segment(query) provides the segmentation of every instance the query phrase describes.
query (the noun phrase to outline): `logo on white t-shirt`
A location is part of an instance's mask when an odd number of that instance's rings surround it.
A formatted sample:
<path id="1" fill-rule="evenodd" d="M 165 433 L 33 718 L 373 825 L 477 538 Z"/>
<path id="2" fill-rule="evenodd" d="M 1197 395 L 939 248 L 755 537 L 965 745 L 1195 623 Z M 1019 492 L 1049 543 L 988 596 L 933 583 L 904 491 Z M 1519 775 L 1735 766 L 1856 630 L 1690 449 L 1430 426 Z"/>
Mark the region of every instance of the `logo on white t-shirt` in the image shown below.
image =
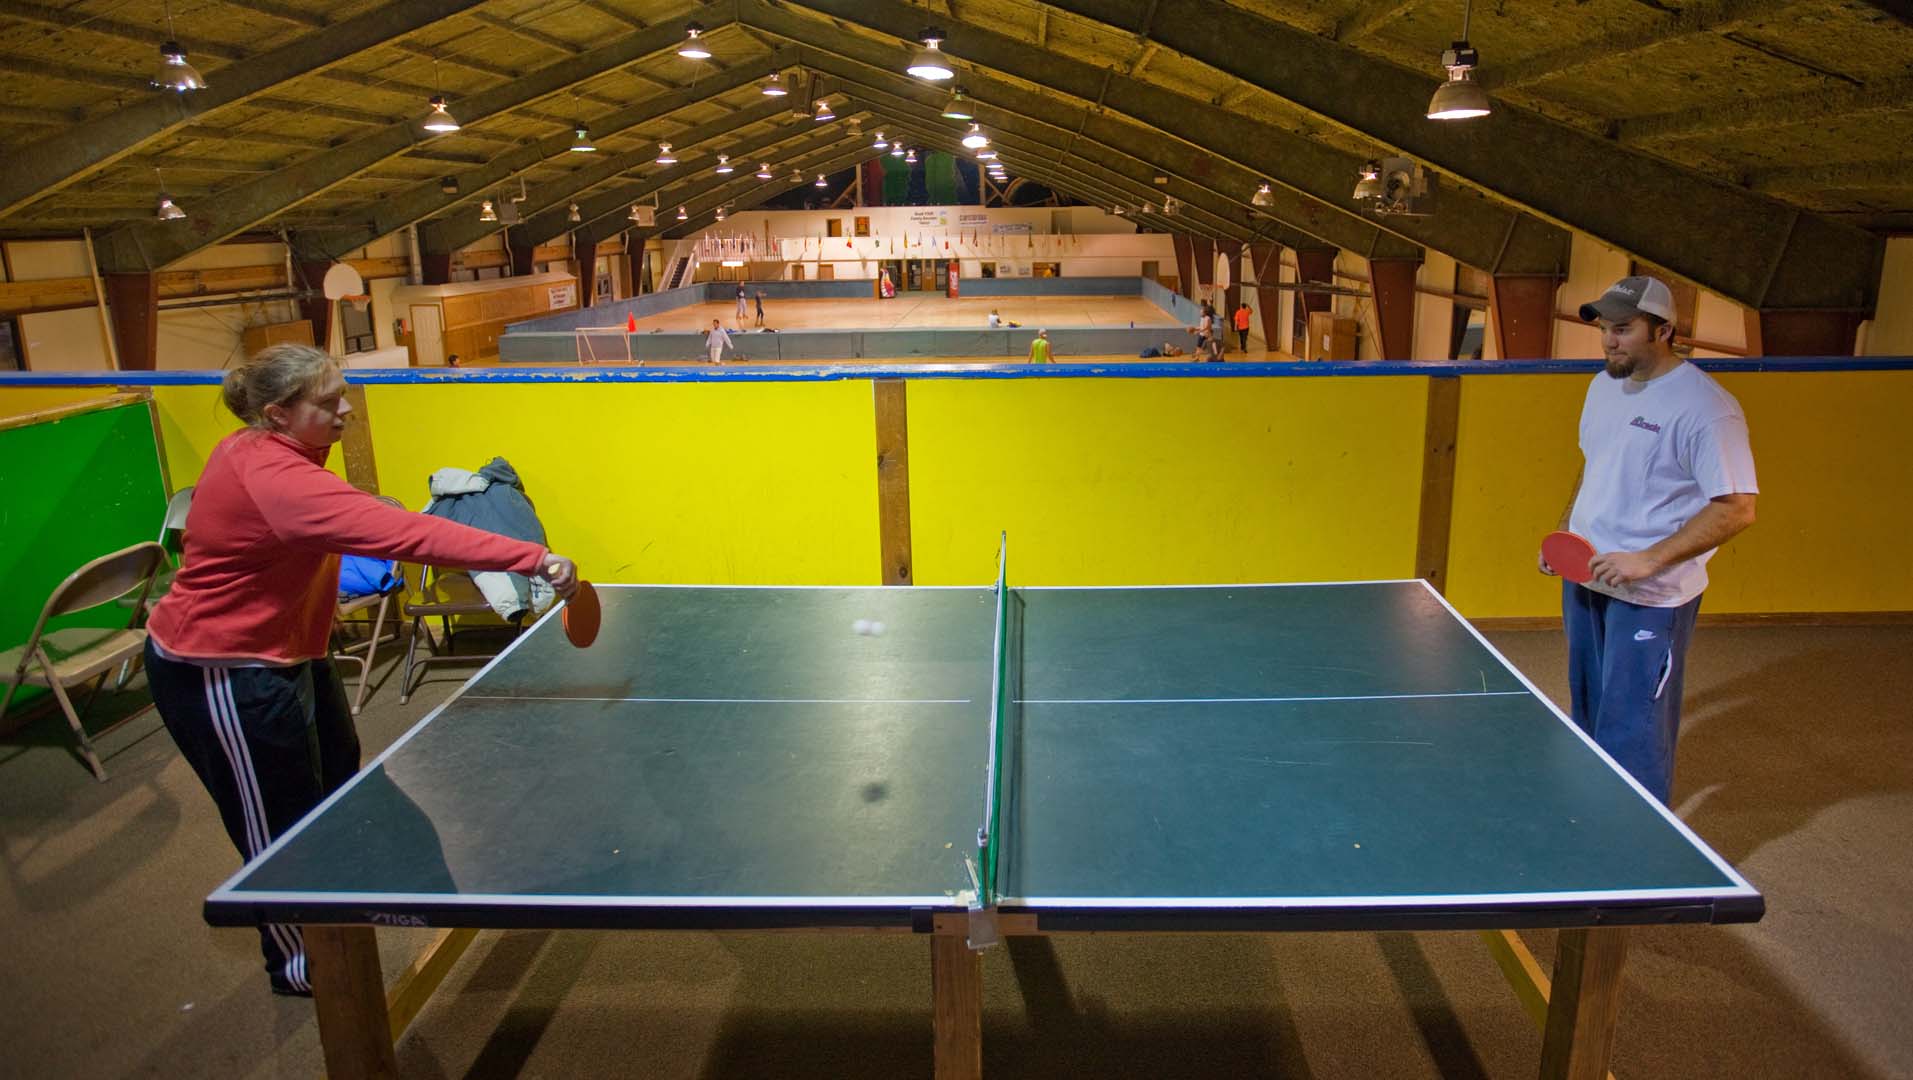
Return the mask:
<path id="1" fill-rule="evenodd" d="M 1645 419 L 1644 417 L 1638 415 L 1630 421 L 1630 426 L 1641 428 L 1650 432 L 1657 434 L 1661 433 L 1661 426 Z"/>

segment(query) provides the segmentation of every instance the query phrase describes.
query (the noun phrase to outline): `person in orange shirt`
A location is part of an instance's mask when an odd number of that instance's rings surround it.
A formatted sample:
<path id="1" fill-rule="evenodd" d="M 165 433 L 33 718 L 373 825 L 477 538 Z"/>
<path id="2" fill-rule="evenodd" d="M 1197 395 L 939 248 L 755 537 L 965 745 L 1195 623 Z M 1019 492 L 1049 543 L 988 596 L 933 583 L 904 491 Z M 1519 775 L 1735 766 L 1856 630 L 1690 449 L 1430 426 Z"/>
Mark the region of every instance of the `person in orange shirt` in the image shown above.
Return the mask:
<path id="1" fill-rule="evenodd" d="M 1233 314 L 1233 323 L 1239 338 L 1240 348 L 1246 352 L 1252 314 L 1251 308 L 1244 300 Z"/>

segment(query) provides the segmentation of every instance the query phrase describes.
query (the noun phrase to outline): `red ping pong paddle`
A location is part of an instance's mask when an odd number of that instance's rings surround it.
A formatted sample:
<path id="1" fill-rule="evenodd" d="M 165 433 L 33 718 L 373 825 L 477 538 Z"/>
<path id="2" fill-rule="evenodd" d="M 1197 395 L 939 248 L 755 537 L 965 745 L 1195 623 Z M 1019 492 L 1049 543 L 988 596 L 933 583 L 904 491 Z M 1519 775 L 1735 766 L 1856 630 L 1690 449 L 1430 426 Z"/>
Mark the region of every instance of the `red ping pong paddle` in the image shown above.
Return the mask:
<path id="1" fill-rule="evenodd" d="M 1569 531 L 1554 531 L 1545 536 L 1541 545 L 1541 557 L 1563 579 L 1578 584 L 1585 584 L 1591 577 L 1589 562 L 1595 553 L 1594 547 L 1586 538 Z"/>
<path id="2" fill-rule="evenodd" d="M 601 623 L 601 607 L 595 588 L 587 581 L 581 579 L 575 592 L 566 602 L 561 614 L 561 623 L 567 639 L 575 648 L 586 648 L 593 644 L 598 634 Z"/>

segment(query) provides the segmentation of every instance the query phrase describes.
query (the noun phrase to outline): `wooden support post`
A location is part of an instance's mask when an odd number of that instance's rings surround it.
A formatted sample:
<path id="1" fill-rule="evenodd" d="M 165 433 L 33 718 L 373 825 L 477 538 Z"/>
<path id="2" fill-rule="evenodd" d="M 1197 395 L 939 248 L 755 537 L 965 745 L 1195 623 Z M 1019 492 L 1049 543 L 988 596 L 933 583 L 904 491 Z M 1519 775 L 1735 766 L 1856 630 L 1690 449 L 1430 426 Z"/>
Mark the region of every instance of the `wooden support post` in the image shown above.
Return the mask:
<path id="1" fill-rule="evenodd" d="M 1560 279 L 1547 275 L 1497 275 L 1492 276 L 1489 281 L 1491 330 L 1495 336 L 1498 359 L 1505 360 L 1551 358 L 1555 296 Z"/>
<path id="2" fill-rule="evenodd" d="M 423 284 L 433 285 L 449 283 L 453 260 L 453 253 L 423 252 L 420 257 L 420 270 Z"/>
<path id="3" fill-rule="evenodd" d="M 353 415 L 348 421 L 341 441 L 347 480 L 355 487 L 372 494 L 379 494 L 379 484 L 373 446 L 371 423 L 364 386 L 348 381 L 346 391 L 346 399 L 353 409 Z"/>
<path id="4" fill-rule="evenodd" d="M 1417 543 L 1416 572 L 1439 592 L 1445 593 L 1453 510 L 1456 449 L 1461 381 L 1457 376 L 1430 377 L 1427 392 L 1422 485 Z"/>
<path id="5" fill-rule="evenodd" d="M 1418 260 L 1396 259 L 1377 259 L 1370 261 L 1371 288 L 1380 336 L 1379 346 L 1382 359 L 1393 361 L 1412 360 L 1417 295 L 1415 291 L 1415 278 L 1421 264 Z"/>
<path id="6" fill-rule="evenodd" d="M 307 925 L 303 931 L 327 1072 L 331 1080 L 382 1080 L 399 1077 L 374 928 L 363 926 L 333 926 Z"/>
<path id="7" fill-rule="evenodd" d="M 883 583 L 887 585 L 913 584 L 913 564 L 911 543 L 906 383 L 900 379 L 879 379 L 873 383 L 876 425 L 881 569 Z"/>
<path id="8" fill-rule="evenodd" d="M 936 933 L 931 936 L 932 960 L 934 1040 L 934 1074 L 937 1080 L 979 1080 L 982 1072 L 981 1053 L 982 976 L 980 958 L 961 933 Z"/>
<path id="9" fill-rule="evenodd" d="M 1193 247 L 1189 235 L 1176 233 L 1171 236 L 1179 274 L 1178 291 L 1186 298 L 1193 298 L 1195 286 Z"/>
<path id="10" fill-rule="evenodd" d="M 1212 290 L 1214 278 L 1214 265 L 1215 245 L 1209 238 L 1191 236 L 1190 243 L 1198 291 L 1190 296 L 1198 301 L 1213 301 Z"/>
<path id="11" fill-rule="evenodd" d="M 302 260 L 296 265 L 301 281 L 292 283 L 296 291 L 302 286 L 310 294 L 301 296 L 297 303 L 301 317 L 311 322 L 312 343 L 321 350 L 330 352 L 331 322 L 337 302 L 324 296 L 323 281 L 331 263 L 325 260 Z"/>
<path id="12" fill-rule="evenodd" d="M 111 309 L 114 341 L 121 370 L 153 371 L 156 365 L 158 318 L 157 274 L 146 273 L 111 273 L 104 275 L 105 294 Z"/>
<path id="13" fill-rule="evenodd" d="M 1627 929 L 1620 927 L 1564 929 L 1559 934 L 1552 992 L 1544 1034 L 1540 1075 L 1543 1080 L 1605 1080 L 1619 1008 Z"/>

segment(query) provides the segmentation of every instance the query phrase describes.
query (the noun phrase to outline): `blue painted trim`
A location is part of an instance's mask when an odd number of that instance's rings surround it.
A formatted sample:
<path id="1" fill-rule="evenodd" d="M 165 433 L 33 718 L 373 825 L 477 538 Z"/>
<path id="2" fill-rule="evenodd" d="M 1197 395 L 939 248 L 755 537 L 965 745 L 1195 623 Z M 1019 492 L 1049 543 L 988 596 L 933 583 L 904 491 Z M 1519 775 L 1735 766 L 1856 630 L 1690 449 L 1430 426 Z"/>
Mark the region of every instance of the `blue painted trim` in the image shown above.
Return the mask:
<path id="1" fill-rule="evenodd" d="M 1206 364 L 1178 361 L 1101 364 L 1068 362 L 1046 365 L 998 363 L 960 364 L 840 364 L 801 366 L 737 365 L 652 368 L 519 365 L 460 369 L 350 369 L 348 381 L 366 386 L 446 383 L 817 382 L 869 379 L 1176 378 L 1429 376 L 1434 377 L 1541 374 L 1591 374 L 1601 369 L 1600 360 L 1547 360 L 1543 361 L 1297 362 L 1237 362 Z M 210 371 L 0 373 L 0 391 L 8 387 L 163 386 L 219 385 L 224 372 Z M 1696 362 L 1709 372 L 1913 371 L 1913 357 L 1830 357 L 1822 358 L 1711 359 Z"/>

